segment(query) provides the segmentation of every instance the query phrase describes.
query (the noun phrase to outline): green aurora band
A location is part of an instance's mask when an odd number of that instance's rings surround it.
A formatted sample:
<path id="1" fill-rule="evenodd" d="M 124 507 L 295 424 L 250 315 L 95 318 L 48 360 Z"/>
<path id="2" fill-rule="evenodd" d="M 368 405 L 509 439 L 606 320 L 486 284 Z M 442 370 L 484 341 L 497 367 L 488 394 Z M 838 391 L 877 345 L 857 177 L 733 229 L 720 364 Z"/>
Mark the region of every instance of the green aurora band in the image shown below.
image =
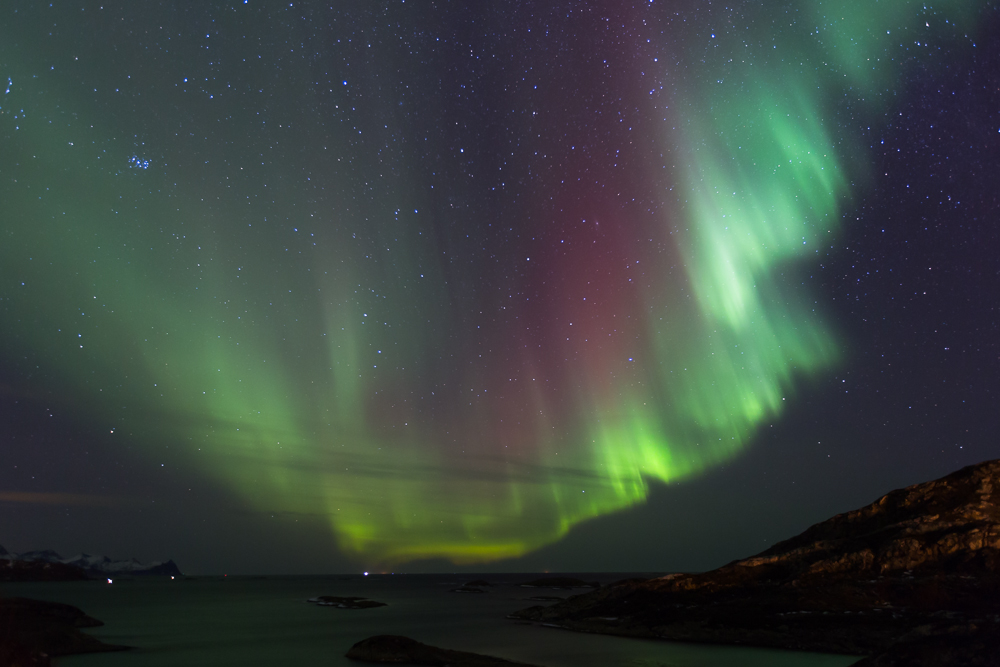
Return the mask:
<path id="1" fill-rule="evenodd" d="M 17 47 L 17 35 L 3 34 L 1 77 L 12 82 L 0 105 L 2 339 L 4 360 L 29 378 L 17 392 L 49 396 L 90 424 L 159 460 L 190 465 L 221 481 L 256 510 L 326 515 L 343 551 L 372 566 L 439 557 L 469 564 L 519 556 L 564 536 L 577 523 L 643 502 L 651 480 L 673 481 L 697 474 L 740 453 L 761 423 L 779 416 L 798 381 L 835 365 L 840 348 L 809 294 L 792 277 L 834 239 L 852 183 L 864 182 L 858 146 L 828 119 L 835 104 L 847 98 L 873 113 L 888 106 L 881 94 L 900 76 L 905 43 L 962 34 L 975 16 L 973 3 L 849 2 L 806 2 L 773 18 L 765 7 L 718 32 L 686 27 L 680 62 L 700 63 L 676 83 L 653 140 L 675 175 L 657 184 L 665 203 L 652 222 L 627 217 L 606 224 L 620 240 L 605 265 L 539 253 L 542 264 L 507 247 L 490 296 L 474 284 L 484 239 L 463 240 L 436 200 L 426 172 L 376 154 L 373 146 L 393 144 L 393 117 L 405 139 L 408 121 L 389 106 L 370 116 L 391 120 L 365 125 L 376 137 L 361 145 L 350 131 L 287 115 L 283 124 L 273 100 L 266 141 L 248 96 L 265 83 L 278 87 L 272 98 L 300 99 L 313 74 L 286 66 L 280 81 L 255 72 L 228 75 L 248 91 L 219 113 L 202 97 L 165 98 L 183 73 L 149 63 L 145 77 L 166 82 L 119 101 L 89 94 L 89 88 L 112 89 L 144 66 L 102 51 L 84 89 L 68 43 L 55 56 Z M 366 74 L 371 94 L 395 65 L 375 62 Z M 657 255 L 628 245 L 639 235 L 671 250 Z M 509 208 L 503 225 L 527 230 L 525 210 Z M 579 207 L 601 209 L 603 193 L 588 192 Z M 143 144 L 164 146 L 143 169 Z M 625 265 L 635 280 L 614 288 Z M 261 22 L 240 30 L 267 30 Z"/>

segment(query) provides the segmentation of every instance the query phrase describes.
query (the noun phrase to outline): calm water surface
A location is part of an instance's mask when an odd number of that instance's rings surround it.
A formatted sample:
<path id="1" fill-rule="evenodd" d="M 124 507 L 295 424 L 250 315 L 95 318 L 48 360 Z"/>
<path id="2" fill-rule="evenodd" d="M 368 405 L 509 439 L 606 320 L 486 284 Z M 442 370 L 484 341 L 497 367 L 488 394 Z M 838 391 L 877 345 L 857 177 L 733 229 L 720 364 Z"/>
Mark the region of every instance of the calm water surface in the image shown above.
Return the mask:
<path id="1" fill-rule="evenodd" d="M 353 643 L 375 634 L 402 634 L 432 645 L 487 654 L 548 667 L 846 667 L 859 659 L 855 657 L 648 641 L 576 633 L 521 624 L 505 618 L 510 612 L 539 603 L 528 599 L 540 595 L 568 596 L 572 592 L 526 588 L 516 585 L 532 575 L 486 575 L 485 579 L 497 583 L 485 594 L 459 594 L 450 590 L 476 577 L 467 575 L 375 575 L 371 576 L 186 578 L 174 581 L 155 579 L 116 580 L 112 585 L 100 582 L 2 584 L 0 593 L 70 603 L 105 622 L 105 626 L 87 631 L 107 642 L 137 647 L 130 652 L 73 656 L 58 659 L 59 667 L 293 666 L 359 666 L 342 656 Z M 346 610 L 309 604 L 305 600 L 318 595 L 362 596 L 388 603 L 387 607 L 365 610 Z"/>

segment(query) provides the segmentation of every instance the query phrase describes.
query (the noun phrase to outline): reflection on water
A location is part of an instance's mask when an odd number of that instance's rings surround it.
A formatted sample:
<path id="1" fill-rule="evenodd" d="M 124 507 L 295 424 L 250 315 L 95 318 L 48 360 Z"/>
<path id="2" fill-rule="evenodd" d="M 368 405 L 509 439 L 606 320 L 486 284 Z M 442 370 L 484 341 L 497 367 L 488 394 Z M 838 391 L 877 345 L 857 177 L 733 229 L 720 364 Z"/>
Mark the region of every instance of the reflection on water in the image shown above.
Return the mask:
<path id="1" fill-rule="evenodd" d="M 539 603 L 528 600 L 541 591 L 516 585 L 533 575 L 392 575 L 305 577 L 211 577 L 176 580 L 117 580 L 111 585 L 101 582 L 3 584 L 0 593 L 5 596 L 22 596 L 71 603 L 107 624 L 90 632 L 104 641 L 138 647 L 131 652 L 62 657 L 58 667 L 138 667 L 292 665 L 358 665 L 342 656 L 353 643 L 375 634 L 402 634 L 432 645 L 493 655 L 549 667 L 847 667 L 858 658 L 731 647 L 723 647 L 636 640 L 575 633 L 520 624 L 505 618 L 512 611 Z M 361 596 L 389 603 L 385 608 L 346 610 L 309 604 L 305 600 L 320 595 Z M 484 594 L 457 594 L 451 589 L 477 577 L 496 583 Z M 543 595 L 569 596 L 573 592 L 546 590 Z M 622 578 L 608 575 L 604 581 Z"/>

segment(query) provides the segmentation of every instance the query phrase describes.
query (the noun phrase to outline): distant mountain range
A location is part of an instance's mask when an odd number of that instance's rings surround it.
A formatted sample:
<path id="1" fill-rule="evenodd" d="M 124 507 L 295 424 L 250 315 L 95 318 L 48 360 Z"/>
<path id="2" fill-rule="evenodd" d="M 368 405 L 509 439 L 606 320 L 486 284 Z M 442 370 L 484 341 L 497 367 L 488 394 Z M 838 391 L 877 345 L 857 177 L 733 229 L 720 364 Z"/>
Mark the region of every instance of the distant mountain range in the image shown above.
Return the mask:
<path id="1" fill-rule="evenodd" d="M 158 576 L 182 576 L 181 571 L 172 560 L 143 563 L 133 558 L 126 560 L 113 560 L 105 556 L 82 553 L 70 558 L 64 558 L 53 550 L 39 550 L 16 554 L 8 551 L 0 545 L 0 561 L 10 561 L 7 565 L 22 564 L 57 564 L 79 568 L 87 575 L 97 577 L 130 575 L 141 576 L 153 575 Z"/>

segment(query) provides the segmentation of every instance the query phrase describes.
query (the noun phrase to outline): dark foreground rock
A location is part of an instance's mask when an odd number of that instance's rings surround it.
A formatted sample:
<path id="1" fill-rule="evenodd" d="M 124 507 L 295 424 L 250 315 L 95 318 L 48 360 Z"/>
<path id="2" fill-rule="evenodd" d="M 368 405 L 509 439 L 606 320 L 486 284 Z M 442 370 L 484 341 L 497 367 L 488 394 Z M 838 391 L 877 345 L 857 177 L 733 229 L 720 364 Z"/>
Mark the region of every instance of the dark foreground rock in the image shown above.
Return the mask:
<path id="1" fill-rule="evenodd" d="M 318 596 L 307 601 L 322 606 L 332 606 L 344 609 L 366 609 L 387 606 L 385 603 L 361 597 L 351 596 L 347 597 L 327 596 Z"/>
<path id="2" fill-rule="evenodd" d="M 494 657 L 430 646 L 406 637 L 393 635 L 377 635 L 361 641 L 352 646 L 346 654 L 348 658 L 365 662 L 382 663 L 405 663 L 418 665 L 458 667 L 509 667 L 513 666 L 532 667 L 524 663 L 518 663 Z"/>
<path id="3" fill-rule="evenodd" d="M 20 598 L 0 598 L 0 667 L 49 666 L 51 657 L 80 653 L 127 650 L 128 647 L 107 644 L 82 632 L 81 628 L 103 626 L 103 622 L 88 616 L 79 609 L 70 605 Z"/>
<path id="4" fill-rule="evenodd" d="M 753 557 L 701 574 L 676 574 L 651 580 L 621 582 L 549 607 L 533 607 L 516 613 L 514 617 L 582 631 L 699 642 L 751 645 L 871 656 L 860 664 L 868 667 L 1000 664 L 1000 594 L 1000 460 L 965 468 L 944 478 L 894 491 L 867 507 L 831 518 Z"/>
<path id="5" fill-rule="evenodd" d="M 952 626 L 918 628 L 883 652 L 855 663 L 852 667 L 938 667 L 949 665 L 968 667 L 996 667 L 1000 662 L 1000 635 L 995 628 L 956 625 Z"/>

